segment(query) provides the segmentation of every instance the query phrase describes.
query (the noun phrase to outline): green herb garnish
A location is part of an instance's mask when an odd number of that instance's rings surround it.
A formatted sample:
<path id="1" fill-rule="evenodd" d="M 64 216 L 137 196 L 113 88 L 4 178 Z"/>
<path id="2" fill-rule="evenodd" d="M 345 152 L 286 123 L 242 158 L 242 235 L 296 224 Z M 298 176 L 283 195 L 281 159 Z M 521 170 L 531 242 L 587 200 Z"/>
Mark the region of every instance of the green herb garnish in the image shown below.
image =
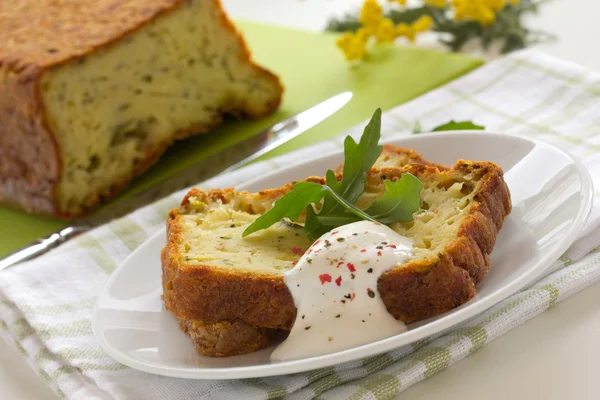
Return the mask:
<path id="1" fill-rule="evenodd" d="M 470 121 L 461 121 L 457 122 L 452 120 L 445 124 L 440 125 L 432 129 L 432 132 L 442 131 L 457 130 L 482 130 L 486 128 L 483 126 L 477 125 Z"/>
<path id="2" fill-rule="evenodd" d="M 393 182 L 389 180 L 384 181 L 385 189 L 383 196 L 376 200 L 367 208 L 363 211 L 382 223 L 387 224 L 398 222 L 410 222 L 413 218 L 413 212 L 420 208 L 421 204 L 420 193 L 423 187 L 422 182 L 411 174 L 404 174 L 400 179 Z"/>
<path id="3" fill-rule="evenodd" d="M 308 238 L 314 240 L 335 227 L 362 220 L 367 220 L 386 224 L 411 221 L 413 213 L 421 206 L 420 192 L 423 186 L 419 179 L 408 173 L 395 182 L 388 180 L 384 181 L 385 191 L 381 198 L 375 201 L 363 211 L 354 204 L 365 190 L 367 174 L 381 153 L 383 147 L 379 145 L 381 122 L 381 110 L 377 109 L 363 133 L 358 144 L 351 136 L 346 137 L 344 144 L 344 161 L 342 179 L 338 180 L 332 169 L 327 171 L 324 185 L 311 182 L 298 182 L 291 191 L 276 201 L 273 208 L 254 221 L 243 233 L 244 237 L 257 231 L 265 229 L 286 218 L 294 221 L 306 208 L 306 220 L 304 228 Z M 322 203 L 319 213 L 314 210 L 313 205 Z"/>
<path id="4" fill-rule="evenodd" d="M 437 126 L 430 130 L 430 132 L 446 131 L 459 130 L 483 130 L 486 128 L 483 126 L 477 125 L 471 121 L 456 121 L 452 120 L 444 124 Z M 413 129 L 413 134 L 424 133 L 418 120 Z"/>

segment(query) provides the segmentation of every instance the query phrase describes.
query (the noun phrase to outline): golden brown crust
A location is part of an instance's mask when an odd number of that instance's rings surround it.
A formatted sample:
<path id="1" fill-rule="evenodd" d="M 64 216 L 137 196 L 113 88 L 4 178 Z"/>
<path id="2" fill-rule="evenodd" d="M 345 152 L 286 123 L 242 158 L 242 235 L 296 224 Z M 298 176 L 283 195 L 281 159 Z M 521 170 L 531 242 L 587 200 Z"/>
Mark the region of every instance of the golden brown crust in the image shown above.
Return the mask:
<path id="1" fill-rule="evenodd" d="M 54 137 L 46 128 L 43 118 L 43 109 L 38 92 L 37 81 L 26 75 L 20 75 L 2 68 L 0 61 L 0 118 L 1 122 L 0 127 L 0 198 L 13 205 L 49 214 L 54 213 L 54 188 L 59 176 L 61 166 Z"/>
<path id="2" fill-rule="evenodd" d="M 411 164 L 418 164 L 436 167 L 441 170 L 447 170 L 446 166 L 429 161 L 424 158 L 417 152 L 413 149 L 399 147 L 392 144 L 384 144 L 382 150 L 381 154 L 377 161 L 377 165 L 382 165 L 388 168 L 399 168 Z M 341 174 L 343 171 L 343 163 L 334 169 L 335 174 Z"/>
<path id="3" fill-rule="evenodd" d="M 242 355 L 260 350 L 270 345 L 280 337 L 281 333 L 277 331 L 265 328 L 253 326 L 239 320 L 232 322 L 226 321 L 214 323 L 208 323 L 201 321 L 194 321 L 179 319 L 178 321 L 180 329 L 184 332 L 188 334 L 198 353 L 202 355 L 217 357 L 224 357 Z"/>
<path id="4" fill-rule="evenodd" d="M 428 318 L 450 310 L 466 302 L 476 294 L 476 285 L 480 283 L 486 275 L 490 266 L 490 256 L 504 219 L 511 211 L 510 193 L 504 180 L 502 170 L 494 164 L 487 162 L 474 162 L 459 160 L 453 168 L 464 173 L 480 174 L 484 177 L 469 208 L 467 217 L 460 227 L 457 236 L 436 258 L 413 263 L 384 272 L 378 282 L 378 289 L 388 311 L 398 319 L 407 322 Z"/>
<path id="5" fill-rule="evenodd" d="M 175 133 L 172 138 L 147 151 L 147 158 L 141 161 L 128 179 L 117 182 L 75 212 L 58 208 L 57 189 L 62 169 L 58 144 L 46 121 L 46 112 L 42 99 L 40 86 L 44 72 L 59 65 L 75 61 L 101 48 L 106 48 L 141 28 L 156 17 L 186 4 L 187 0 L 126 0 L 118 2 L 111 0 L 57 2 L 53 0 L 20 0 L 0 2 L 0 37 L 11 38 L 3 46 L 0 52 L 0 177 L 0 203 L 22 209 L 28 212 L 68 219 L 76 218 L 96 208 L 100 203 L 113 197 L 130 183 L 132 179 L 147 170 L 174 141 L 208 131 L 222 120 L 217 118 L 207 126 L 193 126 Z M 218 11 L 218 17 L 224 28 L 234 32 L 240 46 L 242 59 L 277 86 L 280 94 L 265 109 L 245 103 L 243 111 L 225 105 L 220 112 L 242 114 L 250 118 L 259 118 L 271 113 L 279 107 L 283 88 L 277 76 L 252 62 L 245 41 L 224 12 L 219 0 L 211 0 Z"/>
<path id="6" fill-rule="evenodd" d="M 17 2 L 0 2 L 0 37 L 11 38 L 3 48 L 0 60 L 0 66 L 16 72 L 33 71 L 38 72 L 49 67 L 61 64 L 74 58 L 85 55 L 119 40 L 124 36 L 142 27 L 156 16 L 166 12 L 183 3 L 185 0 L 128 0 L 117 2 L 113 0 L 82 1 L 30 0 L 21 0 Z"/>
<path id="7" fill-rule="evenodd" d="M 378 289 L 389 312 L 395 317 L 405 322 L 409 322 L 434 316 L 450 310 L 472 298 L 476 293 L 475 287 L 485 276 L 489 268 L 489 257 L 504 218 L 511 210 L 510 196 L 500 168 L 489 162 L 473 162 L 460 160 L 454 167 L 442 171 L 431 165 L 410 165 L 402 169 L 396 168 L 372 169 L 367 179 L 377 182 L 384 176 L 394 181 L 407 172 L 420 176 L 430 174 L 444 174 L 448 176 L 471 173 L 481 175 L 472 203 L 468 206 L 467 217 L 460 227 L 456 238 L 446 246 L 442 252 L 435 257 L 401 266 L 388 271 L 381 276 L 378 283 Z M 167 223 L 168 242 L 163 261 L 163 284 L 165 305 L 176 317 L 209 321 L 235 320 L 240 319 L 250 324 L 268 328 L 290 329 L 295 318 L 296 310 L 292 297 L 280 274 L 258 274 L 220 268 L 213 268 L 209 265 L 186 265 L 176 248 L 182 234 L 179 227 L 180 210 L 171 210 Z M 231 196 L 232 189 L 204 192 L 198 189 L 192 189 L 182 202 L 182 207 L 187 204 L 191 195 L 203 199 L 220 199 L 226 203 Z M 292 188 L 291 184 L 281 188 L 268 190 L 252 195 L 276 199 Z M 316 177 L 310 177 L 315 182 L 323 179 Z"/>

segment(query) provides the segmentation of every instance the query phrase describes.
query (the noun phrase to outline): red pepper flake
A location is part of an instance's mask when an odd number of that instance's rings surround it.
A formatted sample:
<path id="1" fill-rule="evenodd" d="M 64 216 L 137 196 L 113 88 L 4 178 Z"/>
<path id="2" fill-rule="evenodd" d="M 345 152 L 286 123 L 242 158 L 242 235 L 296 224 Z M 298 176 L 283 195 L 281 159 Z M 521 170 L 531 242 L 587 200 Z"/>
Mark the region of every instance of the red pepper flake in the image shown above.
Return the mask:
<path id="1" fill-rule="evenodd" d="M 336 268 L 338 268 L 345 263 L 342 261 L 340 261 L 336 266 Z"/>
<path id="2" fill-rule="evenodd" d="M 366 249 L 363 249 L 359 252 L 363 253 L 366 252 Z"/>
<path id="3" fill-rule="evenodd" d="M 350 300 L 351 301 L 353 301 L 356 296 L 355 292 L 354 294 L 353 292 Z"/>
<path id="4" fill-rule="evenodd" d="M 301 250 L 303 249 L 297 247 L 293 247 L 291 251 L 296 255 L 303 255 L 304 251 L 305 250 Z"/>
<path id="5" fill-rule="evenodd" d="M 318 241 L 315 241 L 311 247 L 313 247 L 317 246 L 320 242 L 320 240 L 316 240 Z"/>
<path id="6" fill-rule="evenodd" d="M 355 266 L 351 263 L 347 263 L 347 266 L 350 272 L 354 272 L 356 271 Z"/>
<path id="7" fill-rule="evenodd" d="M 331 275 L 326 273 L 327 274 L 323 274 L 319 275 L 319 279 L 320 279 L 322 285 L 326 283 L 327 282 L 331 282 L 332 280 L 332 279 Z"/>
<path id="8" fill-rule="evenodd" d="M 337 286 L 341 286 L 342 278 L 340 275 L 335 281 L 335 282 Z"/>
<path id="9" fill-rule="evenodd" d="M 398 247 L 395 245 L 387 245 L 386 247 L 395 249 Z"/>
<path id="10" fill-rule="evenodd" d="M 331 235 L 335 235 L 338 234 L 338 231 L 335 231 L 331 232 Z"/>
<path id="11" fill-rule="evenodd" d="M 434 210 L 434 214 L 438 214 L 439 210 L 440 209 L 436 208 Z"/>
<path id="12" fill-rule="evenodd" d="M 377 256 L 382 256 L 382 252 L 380 251 L 378 251 L 377 254 Z"/>
<path id="13" fill-rule="evenodd" d="M 294 260 L 293 262 L 292 260 L 292 265 L 296 265 L 298 261 L 299 260 Z"/>

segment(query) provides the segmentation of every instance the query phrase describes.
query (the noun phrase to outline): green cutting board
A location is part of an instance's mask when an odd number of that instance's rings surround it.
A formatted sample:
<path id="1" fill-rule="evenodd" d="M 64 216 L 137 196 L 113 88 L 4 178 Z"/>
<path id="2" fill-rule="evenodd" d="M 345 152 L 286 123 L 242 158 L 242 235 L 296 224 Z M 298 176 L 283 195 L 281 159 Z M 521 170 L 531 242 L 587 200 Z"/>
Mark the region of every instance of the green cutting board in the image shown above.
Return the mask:
<path id="1" fill-rule="evenodd" d="M 314 33 L 247 22 L 238 22 L 237 26 L 243 33 L 256 61 L 281 77 L 285 90 L 283 102 L 278 111 L 269 117 L 258 121 L 227 121 L 208 134 L 184 140 L 168 150 L 159 163 L 133 182 L 129 189 L 115 201 L 132 194 L 196 162 L 201 159 L 281 120 L 297 113 L 337 93 L 348 90 L 353 92 L 354 96 L 350 103 L 328 119 L 267 155 L 272 157 L 336 135 L 370 117 L 376 108 L 388 109 L 418 96 L 443 84 L 481 65 L 483 61 L 462 55 L 450 54 L 420 48 L 389 46 L 378 50 L 367 63 L 352 66 L 345 62 L 342 55 L 335 47 L 335 35 Z M 0 221 L 4 229 L 0 229 L 0 257 L 26 244 L 63 226 L 64 222 L 30 215 L 14 210 L 0 208 Z"/>

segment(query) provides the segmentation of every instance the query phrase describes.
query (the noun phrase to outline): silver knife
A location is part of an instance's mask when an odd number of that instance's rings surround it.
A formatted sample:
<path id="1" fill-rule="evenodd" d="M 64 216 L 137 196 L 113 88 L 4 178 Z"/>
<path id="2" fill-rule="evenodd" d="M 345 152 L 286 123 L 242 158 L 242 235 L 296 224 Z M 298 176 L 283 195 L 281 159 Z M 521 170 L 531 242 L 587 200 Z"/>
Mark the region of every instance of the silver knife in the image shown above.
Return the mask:
<path id="1" fill-rule="evenodd" d="M 343 92 L 327 99 L 314 106 L 271 127 L 237 144 L 204 159 L 176 174 L 163 180 L 155 185 L 119 202 L 115 202 L 102 208 L 90 216 L 73 221 L 72 225 L 66 227 L 34 242 L 0 259 L 0 270 L 37 257 L 45 253 L 72 238 L 90 229 L 125 215 L 141 207 L 173 193 L 178 190 L 197 184 L 219 174 L 230 172 L 249 163 L 309 129 L 341 109 L 352 97 L 352 92 Z"/>

